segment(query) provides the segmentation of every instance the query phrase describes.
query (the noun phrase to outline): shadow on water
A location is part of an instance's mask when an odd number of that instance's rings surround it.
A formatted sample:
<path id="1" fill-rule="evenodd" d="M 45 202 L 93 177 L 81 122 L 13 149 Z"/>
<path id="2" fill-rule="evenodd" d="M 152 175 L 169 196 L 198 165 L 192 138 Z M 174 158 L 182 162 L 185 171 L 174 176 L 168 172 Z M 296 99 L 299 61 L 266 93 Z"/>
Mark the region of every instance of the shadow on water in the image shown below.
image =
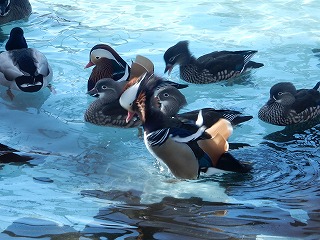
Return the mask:
<path id="1" fill-rule="evenodd" d="M 140 202 L 142 192 L 133 190 L 125 191 L 112 191 L 84 190 L 80 193 L 85 197 L 97 198 L 118 203 L 100 209 L 92 222 L 86 225 L 84 229 L 79 232 L 70 226 L 62 225 L 46 220 L 30 218 L 22 218 L 17 220 L 4 231 L 0 235 L 6 239 L 20 237 L 62 239 L 77 239 L 81 237 L 88 239 L 115 239 L 123 237 L 127 239 L 246 239 L 255 239 L 260 236 L 286 236 L 292 239 L 304 237 L 313 234 L 319 234 L 318 229 L 320 218 L 319 207 L 307 224 L 293 219 L 286 211 L 270 206 L 257 207 L 250 204 L 210 202 L 194 197 L 187 199 L 179 199 L 171 197 L 165 197 L 161 202 L 150 204 L 144 204 Z"/>
<path id="2" fill-rule="evenodd" d="M 288 142 L 294 142 L 308 145 L 308 143 L 311 145 L 315 146 L 319 146 L 320 144 L 320 117 L 319 117 L 315 119 L 314 120 L 303 123 L 287 126 L 282 130 L 280 131 L 274 132 L 264 137 L 265 140 L 272 141 L 278 143 L 281 145 L 280 143 L 284 143 L 285 146 Z M 265 142 L 266 145 L 269 142 Z"/>
<path id="3" fill-rule="evenodd" d="M 0 25 L 0 46 L 4 44 L 4 42 L 8 39 L 8 35 L 4 33 L 2 28 Z M 2 50 L 1 48 L 0 53 Z M 3 48 L 4 50 L 4 47 Z"/>
<path id="4" fill-rule="evenodd" d="M 313 54 L 314 52 L 315 57 L 319 58 L 320 61 L 320 49 L 312 49 Z M 319 67 L 320 67 L 320 63 L 316 65 L 318 66 Z"/>
<path id="5" fill-rule="evenodd" d="M 264 142 L 257 146 L 251 146 L 231 150 L 240 158 L 254 163 L 253 173 L 247 174 L 241 174 L 231 173 L 202 178 L 193 183 L 196 191 L 197 182 L 206 183 L 216 182 L 225 189 L 225 193 L 232 197 L 226 202 L 219 202 L 207 201 L 200 197 L 176 198 L 169 196 L 164 197 L 161 201 L 152 203 L 143 203 L 142 198 L 144 192 L 134 189 L 126 191 L 115 190 L 105 191 L 93 189 L 82 190 L 80 193 L 83 198 L 97 199 L 101 202 L 105 202 L 105 206 L 101 207 L 96 215 L 79 230 L 76 225 L 65 225 L 43 219 L 31 218 L 18 218 L 0 234 L 0 239 L 15 239 L 20 238 L 47 239 L 116 239 L 120 238 L 131 239 L 266 239 L 271 239 L 276 236 L 286 237 L 292 239 L 316 239 L 320 237 L 319 225 L 320 221 L 320 212 L 319 203 L 320 191 L 319 184 L 320 176 L 319 141 L 320 125 L 312 124 L 288 127 L 283 130 L 266 136 Z M 50 184 L 46 179 L 35 179 Z"/>

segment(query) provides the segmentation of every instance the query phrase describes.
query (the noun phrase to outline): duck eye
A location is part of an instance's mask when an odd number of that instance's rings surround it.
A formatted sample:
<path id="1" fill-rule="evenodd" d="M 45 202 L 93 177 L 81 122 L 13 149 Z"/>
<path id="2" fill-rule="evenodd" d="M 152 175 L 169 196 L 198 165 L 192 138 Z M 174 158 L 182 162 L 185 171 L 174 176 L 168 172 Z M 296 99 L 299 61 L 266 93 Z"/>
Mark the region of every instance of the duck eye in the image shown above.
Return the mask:
<path id="1" fill-rule="evenodd" d="M 94 58 L 98 59 L 101 57 L 97 56 Z"/>
<path id="2" fill-rule="evenodd" d="M 172 56 L 169 60 L 170 62 L 174 62 L 174 61 L 176 57 L 175 55 L 173 58 Z"/>
<path id="3" fill-rule="evenodd" d="M 169 94 L 168 93 L 164 93 L 163 96 L 165 97 L 169 97 Z"/>
<path id="4" fill-rule="evenodd" d="M 280 96 L 284 94 L 282 92 L 278 92 L 279 97 Z"/>
<path id="5" fill-rule="evenodd" d="M 107 89 L 107 86 L 105 85 L 103 85 L 102 88 L 102 89 L 106 90 L 104 89 Z"/>

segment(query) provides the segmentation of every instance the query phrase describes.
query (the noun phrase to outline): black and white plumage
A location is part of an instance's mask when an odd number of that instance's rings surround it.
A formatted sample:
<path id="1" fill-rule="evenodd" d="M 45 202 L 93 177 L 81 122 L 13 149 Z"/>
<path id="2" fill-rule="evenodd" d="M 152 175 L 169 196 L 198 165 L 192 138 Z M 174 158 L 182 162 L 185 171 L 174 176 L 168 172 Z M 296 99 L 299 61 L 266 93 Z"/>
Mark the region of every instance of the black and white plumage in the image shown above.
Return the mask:
<path id="1" fill-rule="evenodd" d="M 162 112 L 169 116 L 175 116 L 182 121 L 186 122 L 190 121 L 195 122 L 197 119 L 199 110 L 201 110 L 203 117 L 205 126 L 211 126 L 220 119 L 223 118 L 227 120 L 234 126 L 246 121 L 252 119 L 252 116 L 247 116 L 238 111 L 234 110 L 223 109 L 205 108 L 195 110 L 181 113 L 177 114 L 181 108 L 187 104 L 186 98 L 177 88 L 171 87 L 166 87 L 168 88 L 163 88 L 157 91 L 155 95 L 157 101 Z"/>
<path id="2" fill-rule="evenodd" d="M 320 114 L 320 82 L 317 83 L 314 88 L 310 89 L 301 89 L 297 90 L 293 84 L 289 82 L 281 82 L 274 85 L 270 90 L 270 97 L 268 101 L 265 105 L 260 108 L 258 115 L 259 119 L 271 124 L 277 125 L 284 126 L 305 122 L 312 119 L 317 118 Z"/>
<path id="3" fill-rule="evenodd" d="M 28 46 L 23 35 L 24 34 L 22 29 L 18 27 L 11 29 L 9 40 L 6 45 L 6 51 L 0 53 L 0 84 L 4 86 L 8 87 L 8 94 L 12 100 L 14 96 L 11 90 L 14 90 L 26 92 L 36 92 L 46 87 L 51 87 L 50 83 L 53 77 L 53 72 L 44 54 L 33 48 L 28 48 Z"/>
<path id="4" fill-rule="evenodd" d="M 30 3 L 29 0 L 1 0 L 0 3 L 0 25 L 5 24 L 9 22 L 21 19 L 28 17 L 31 13 L 32 12 L 32 8 Z"/>
<path id="5" fill-rule="evenodd" d="M 119 100 L 121 105 L 128 110 L 128 115 L 127 120 L 130 120 L 133 115 L 138 114 L 143 124 L 145 145 L 149 152 L 159 160 L 165 163 L 175 177 L 185 179 L 194 179 L 198 177 L 199 171 L 206 171 L 208 168 L 213 167 L 228 171 L 243 172 L 248 172 L 250 167 L 241 163 L 230 154 L 226 152 L 228 148 L 227 140 L 232 132 L 232 127 L 229 121 L 221 119 L 213 125 L 208 127 L 204 126 L 202 112 L 199 111 L 197 120 L 195 124 L 183 122 L 174 117 L 168 117 L 158 109 L 154 108 L 152 105 L 155 90 L 162 81 L 162 79 L 149 74 L 144 74 L 136 84 L 131 85 L 124 91 Z"/>
<path id="6" fill-rule="evenodd" d="M 191 83 L 202 84 L 212 83 L 236 77 L 250 69 L 262 67 L 263 63 L 257 63 L 249 60 L 258 52 L 254 50 L 236 51 L 218 51 L 203 55 L 197 59 L 190 53 L 188 46 L 188 41 L 181 41 L 164 52 L 164 60 L 166 65 L 165 72 L 170 73 L 174 66 L 180 65 L 180 78 L 183 80 Z"/>

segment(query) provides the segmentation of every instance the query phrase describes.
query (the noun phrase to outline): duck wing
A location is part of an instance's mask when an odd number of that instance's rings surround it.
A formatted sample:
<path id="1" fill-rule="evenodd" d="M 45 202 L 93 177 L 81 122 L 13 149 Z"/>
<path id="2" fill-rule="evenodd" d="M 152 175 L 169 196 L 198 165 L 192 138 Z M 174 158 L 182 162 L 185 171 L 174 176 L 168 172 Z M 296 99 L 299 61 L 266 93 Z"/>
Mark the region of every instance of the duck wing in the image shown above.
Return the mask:
<path id="1" fill-rule="evenodd" d="M 217 110 L 213 108 L 203 108 L 202 111 L 205 126 L 211 126 L 216 123 L 222 118 L 223 118 L 231 122 L 232 125 L 236 125 L 249 120 L 253 118 L 252 116 L 242 116 L 242 113 L 238 111 L 234 110 L 225 110 L 223 109 Z M 179 114 L 177 116 L 182 122 L 191 121 L 195 122 L 197 118 L 198 112 L 200 110 L 195 110 L 191 111 Z"/>
<path id="2" fill-rule="evenodd" d="M 124 109 L 120 104 L 118 99 L 114 101 L 105 105 L 102 109 L 102 113 L 107 116 L 118 116 L 123 115 L 124 117 L 124 119 L 127 115 L 127 110 Z"/>
<path id="3" fill-rule="evenodd" d="M 320 107 L 320 92 L 314 89 L 300 89 L 302 90 L 298 90 L 296 96 L 295 94 L 296 101 L 293 103 L 291 108 L 297 112 L 298 113 L 300 113 L 307 109 L 311 108 L 315 108 Z"/>
<path id="4" fill-rule="evenodd" d="M 207 69 L 212 73 L 220 72 L 225 70 L 232 71 L 237 71 L 242 72 L 245 68 L 245 67 L 250 61 L 250 60 L 257 51 L 253 50 L 246 50 L 244 51 L 218 51 L 207 54 L 202 56 L 197 59 L 198 67 L 198 68 L 203 69 Z"/>

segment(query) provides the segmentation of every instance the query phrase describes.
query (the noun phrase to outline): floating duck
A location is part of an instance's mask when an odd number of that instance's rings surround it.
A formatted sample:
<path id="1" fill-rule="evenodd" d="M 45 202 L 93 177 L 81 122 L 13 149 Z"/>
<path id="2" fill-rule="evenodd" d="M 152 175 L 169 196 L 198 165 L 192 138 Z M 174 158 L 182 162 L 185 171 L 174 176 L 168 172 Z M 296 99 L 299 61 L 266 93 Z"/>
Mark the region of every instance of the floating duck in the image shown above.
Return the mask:
<path id="1" fill-rule="evenodd" d="M 281 126 L 285 126 L 293 124 L 305 122 L 309 120 L 317 118 L 320 114 L 320 82 L 317 83 L 314 88 L 310 89 L 301 89 L 297 90 L 295 86 L 290 82 L 280 82 L 271 87 L 270 92 L 270 97 L 266 104 L 260 108 L 258 115 L 259 119 L 268 123 Z"/>
<path id="2" fill-rule="evenodd" d="M 253 118 L 252 116 L 245 116 L 240 112 L 235 110 L 221 109 L 218 110 L 213 108 L 204 108 L 196 110 L 181 113 L 177 114 L 181 108 L 187 104 L 186 98 L 177 88 L 173 87 L 165 87 L 167 88 L 162 88 L 155 93 L 156 101 L 158 102 L 160 110 L 167 116 L 174 116 L 181 120 L 181 121 L 188 122 L 190 121 L 195 122 L 198 116 L 199 110 L 201 110 L 203 117 L 205 126 L 211 126 L 220 119 L 223 118 L 227 120 L 234 126 L 249 120 Z"/>
<path id="3" fill-rule="evenodd" d="M 90 104 L 85 113 L 84 116 L 85 121 L 96 125 L 118 127 L 122 128 L 126 128 L 137 127 L 141 125 L 140 119 L 136 117 L 132 119 L 128 122 L 126 122 L 127 111 L 120 105 L 119 100 L 121 94 L 126 83 L 127 82 L 121 82 L 115 81 L 110 78 L 104 78 L 99 80 L 96 84 L 94 88 L 89 91 L 88 94 L 93 95 L 98 95 L 98 98 Z"/>
<path id="4" fill-rule="evenodd" d="M 11 30 L 9 39 L 6 45 L 6 51 L 0 53 L 0 84 L 4 86 L 8 87 L 7 93 L 12 100 L 14 96 L 11 90 L 15 90 L 25 92 L 37 92 L 46 87 L 53 91 L 50 82 L 52 81 L 53 73 L 51 68 L 44 54 L 33 48 L 29 48 L 23 34 L 24 34 L 23 29 L 16 27 Z"/>
<path id="5" fill-rule="evenodd" d="M 0 3 L 0 25 L 13 21 L 21 19 L 28 17 L 31 13 L 32 12 L 32 8 L 30 2 L 27 0 L 1 0 Z"/>
<path id="6" fill-rule="evenodd" d="M 139 118 L 134 118 L 130 121 L 126 122 L 127 111 L 121 107 L 119 103 L 119 99 L 124 87 L 128 83 L 125 81 L 115 81 L 110 78 L 104 78 L 99 80 L 96 84 L 94 88 L 87 92 L 92 96 L 98 96 L 98 98 L 90 104 L 85 112 L 84 117 L 85 121 L 96 125 L 116 127 L 125 128 L 129 128 L 141 126 L 141 122 Z M 149 72 L 153 73 L 154 69 L 152 62 L 148 59 L 142 56 L 138 55 L 134 61 L 131 66 L 132 71 L 131 72 L 132 81 L 136 81 L 132 78 L 139 76 L 144 73 Z M 171 87 L 175 88 L 178 87 L 184 87 L 188 85 L 174 83 L 169 81 L 164 81 L 162 86 L 162 88 Z"/>
<path id="7" fill-rule="evenodd" d="M 98 44 L 93 47 L 90 51 L 90 59 L 88 63 L 84 68 L 88 68 L 94 66 L 94 67 L 88 80 L 87 89 L 89 91 L 94 88 L 95 84 L 102 78 L 110 78 L 116 81 L 125 81 L 129 80 L 130 74 L 130 67 L 120 56 L 115 50 L 108 45 L 104 44 Z"/>
<path id="8" fill-rule="evenodd" d="M 195 124 L 183 122 L 176 118 L 167 116 L 158 109 L 154 108 L 152 104 L 154 96 L 154 92 L 159 84 L 162 84 L 162 79 L 151 74 L 146 73 L 139 78 L 133 85 L 128 85 L 121 96 L 119 101 L 122 107 L 128 110 L 127 122 L 137 113 L 141 120 L 144 131 L 144 140 L 146 147 L 152 155 L 166 164 L 175 177 L 183 179 L 196 179 L 201 171 L 205 172 L 210 168 L 217 168 L 222 170 L 238 172 L 246 172 L 250 171 L 251 167 L 242 163 L 234 158 L 231 154 L 227 152 L 228 148 L 227 138 L 232 134 L 232 127 L 230 122 L 225 119 L 219 119 L 215 124 L 207 127 L 203 125 L 203 117 L 201 109 Z"/>
<path id="9" fill-rule="evenodd" d="M 177 65 L 180 65 L 180 78 L 183 80 L 191 83 L 202 84 L 212 83 L 236 77 L 249 70 L 255 68 L 260 68 L 264 64 L 251 61 L 249 60 L 258 52 L 254 50 L 236 51 L 217 51 L 202 56 L 197 59 L 190 53 L 188 46 L 188 41 L 181 41 L 169 48 L 164 55 L 164 60 L 166 65 L 165 72 L 171 73 L 172 69 Z"/>

